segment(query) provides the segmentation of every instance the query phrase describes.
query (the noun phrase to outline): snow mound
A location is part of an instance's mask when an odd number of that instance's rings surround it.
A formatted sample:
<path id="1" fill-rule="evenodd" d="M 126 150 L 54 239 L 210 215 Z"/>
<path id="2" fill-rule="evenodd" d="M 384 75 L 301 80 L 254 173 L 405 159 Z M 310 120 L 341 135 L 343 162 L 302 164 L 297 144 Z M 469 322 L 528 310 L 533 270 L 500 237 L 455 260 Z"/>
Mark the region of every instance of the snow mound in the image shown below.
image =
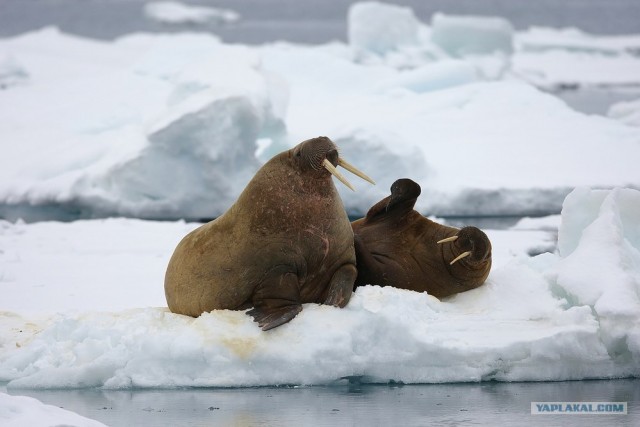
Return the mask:
<path id="1" fill-rule="evenodd" d="M 442 382 L 560 380 L 640 376 L 640 309 L 638 300 L 640 277 L 640 218 L 635 214 L 640 206 L 640 191 L 621 189 L 610 191 L 578 189 L 565 200 L 560 231 L 560 254 L 545 253 L 531 258 L 521 255 L 496 264 L 484 286 L 441 301 L 427 294 L 372 286 L 360 287 L 344 309 L 308 303 L 292 322 L 263 333 L 244 311 L 217 310 L 195 318 L 170 313 L 167 308 L 137 308 L 113 312 L 60 313 L 38 320 L 4 312 L 0 334 L 0 381 L 8 381 L 7 389 L 36 388 L 228 387 L 291 384 L 330 384 L 355 378 L 363 382 L 437 383 Z"/>
<path id="2" fill-rule="evenodd" d="M 29 80 L 29 75 L 25 68 L 15 60 L 14 56 L 4 55 L 0 57 L 0 90 L 7 89 L 14 86 L 24 84 Z"/>
<path id="3" fill-rule="evenodd" d="M 639 100 L 624 102 L 620 102 L 612 105 L 609 109 L 607 115 L 609 117 L 620 121 L 628 125 L 633 126 L 640 127 L 640 98 Z"/>
<path id="4" fill-rule="evenodd" d="M 238 21 L 240 17 L 238 13 L 232 10 L 215 8 L 202 6 L 193 6 L 173 1 L 157 1 L 144 4 L 144 13 L 149 18 L 167 24 L 176 24 L 231 23 Z"/>
<path id="5" fill-rule="evenodd" d="M 27 396 L 12 396 L 5 393 L 0 393 L 0 424 L 5 427 L 48 427 L 57 426 L 80 427 L 105 427 L 105 425 L 97 421 L 86 418 L 67 410 L 50 405 L 44 404 L 38 400 Z"/>

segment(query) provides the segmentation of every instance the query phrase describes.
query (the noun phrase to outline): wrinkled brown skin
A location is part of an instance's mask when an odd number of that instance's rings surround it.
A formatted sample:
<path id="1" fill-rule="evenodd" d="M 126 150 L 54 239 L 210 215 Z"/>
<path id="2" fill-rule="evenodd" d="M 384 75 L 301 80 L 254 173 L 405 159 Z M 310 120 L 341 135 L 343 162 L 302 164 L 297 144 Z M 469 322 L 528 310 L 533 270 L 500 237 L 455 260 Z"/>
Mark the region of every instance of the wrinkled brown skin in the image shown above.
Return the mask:
<path id="1" fill-rule="evenodd" d="M 467 227 L 460 229 L 446 226 L 433 222 L 413 209 L 421 190 L 419 185 L 410 179 L 399 179 L 391 187 L 391 195 L 383 199 L 372 207 L 364 218 L 354 221 L 351 226 L 354 230 L 358 272 L 356 287 L 368 284 L 393 287 L 428 293 L 438 298 L 442 298 L 479 287 L 485 282 L 491 267 L 491 244 L 485 233 L 475 227 Z M 470 250 L 473 254 L 452 264 L 448 264 L 460 254 Z M 437 241 L 458 234 L 458 240 L 437 245 Z"/>
<path id="2" fill-rule="evenodd" d="M 168 305 L 172 312 L 196 317 L 205 312 L 217 309 L 253 309 L 248 312 L 264 331 L 288 322 L 302 310 L 302 303 L 320 303 L 343 307 L 349 302 L 356 276 L 354 242 L 350 223 L 329 172 L 319 165 L 325 157 L 335 166 L 338 161 L 338 150 L 329 138 L 319 137 L 302 142 L 292 149 L 277 155 L 266 163 L 256 174 L 233 205 L 223 215 L 188 234 L 178 245 L 168 265 L 165 277 L 165 292 Z"/>

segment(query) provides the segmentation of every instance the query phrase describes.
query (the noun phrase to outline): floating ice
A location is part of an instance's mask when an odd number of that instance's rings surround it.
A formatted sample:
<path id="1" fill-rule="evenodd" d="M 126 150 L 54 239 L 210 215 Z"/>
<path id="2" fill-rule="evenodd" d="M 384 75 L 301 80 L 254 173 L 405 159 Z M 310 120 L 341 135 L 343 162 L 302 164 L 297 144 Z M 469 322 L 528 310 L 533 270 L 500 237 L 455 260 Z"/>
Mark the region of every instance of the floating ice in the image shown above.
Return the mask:
<path id="1" fill-rule="evenodd" d="M 27 396 L 13 396 L 0 392 L 0 424 L 5 427 L 23 427 L 27 426 L 32 427 L 67 426 L 80 427 L 105 427 L 105 425 L 97 421 L 86 418 L 67 410 L 54 406 L 44 404 L 38 400 Z"/>
<path id="2" fill-rule="evenodd" d="M 557 215 L 565 196 L 575 187 L 638 187 L 640 174 L 633 159 L 640 157 L 640 130 L 615 120 L 578 114 L 557 99 L 532 88 L 528 82 L 544 88 L 587 84 L 628 85 L 637 83 L 640 72 L 637 37 L 596 37 L 580 33 L 534 29 L 514 34 L 502 19 L 435 15 L 431 27 L 420 22 L 408 8 L 369 2 L 352 6 L 349 23 L 353 35 L 349 45 L 298 46 L 284 43 L 261 46 L 226 45 L 214 36 L 199 34 L 154 35 L 136 34 L 107 43 L 66 35 L 52 28 L 1 40 L 0 79 L 0 109 L 4 114 L 0 126 L 0 217 L 13 220 L 74 219 L 121 215 L 155 219 L 208 218 L 224 213 L 263 161 L 307 138 L 328 135 L 346 152 L 359 154 L 350 159 L 379 182 L 376 188 L 357 188 L 357 193 L 340 193 L 350 214 L 364 213 L 385 194 L 394 180 L 405 176 L 419 182 L 424 192 L 417 205 L 423 213 L 439 215 Z M 433 39 L 461 43 L 454 54 L 434 43 Z M 625 114 L 616 106 L 611 116 L 633 122 L 633 113 Z M 506 48 L 513 38 L 515 51 Z"/>
<path id="3" fill-rule="evenodd" d="M 523 237 L 531 247 L 539 244 L 542 231 L 488 231 L 494 245 L 495 265 L 485 286 L 441 301 L 424 293 L 372 286 L 357 289 L 346 309 L 310 304 L 291 322 L 265 333 L 242 311 L 219 310 L 194 318 L 170 313 L 167 308 L 153 307 L 162 296 L 161 274 L 179 235 L 188 231 L 185 224 L 121 220 L 28 224 L 2 223 L 0 246 L 14 249 L 2 254 L 5 268 L 0 285 L 5 295 L 13 285 L 32 290 L 30 297 L 7 301 L 7 307 L 20 307 L 19 312 L 0 312 L 0 381 L 7 381 L 10 392 L 18 388 L 85 387 L 122 388 L 241 386 L 288 384 L 330 384 L 354 377 L 364 382 L 428 383 L 497 380 L 501 381 L 560 380 L 640 376 L 640 312 L 638 298 L 640 279 L 640 216 L 640 191 L 621 189 L 610 191 L 578 189 L 567 198 L 562 214 L 559 254 L 547 253 L 529 258 Z M 37 270 L 47 270 L 45 260 L 58 263 L 58 269 L 69 270 L 67 278 L 37 276 Z M 84 298 L 93 309 L 81 312 L 64 309 L 57 313 L 41 312 L 46 307 L 81 305 Z M 99 311 L 100 298 L 104 307 L 118 306 L 120 300 L 133 307 L 122 311 Z M 105 291 L 97 301 L 67 294 Z M 127 238 L 136 243 L 129 255 L 118 257 Z M 39 315 L 29 314 L 28 304 L 42 307 Z M 118 267 L 130 260 L 135 258 L 135 269 Z M 114 279 L 111 288 L 102 279 L 103 274 Z"/>
<path id="4" fill-rule="evenodd" d="M 371 2 L 359 2 L 354 4 L 349 8 L 348 17 L 348 37 L 350 45 L 355 48 L 380 54 L 384 54 L 402 47 L 418 44 L 418 36 L 420 23 L 410 8 L 373 1 Z"/>
<path id="5" fill-rule="evenodd" d="M 7 112 L 0 127 L 5 145 L 0 174 L 0 194 L 2 215 L 8 218 L 24 217 L 29 219 L 64 218 L 123 215 L 153 218 L 212 217 L 223 213 L 260 165 L 255 157 L 256 139 L 281 125 L 282 101 L 271 102 L 270 83 L 276 81 L 262 71 L 257 53 L 246 48 L 223 45 L 214 37 L 202 35 L 152 36 L 125 36 L 109 48 L 115 51 L 138 52 L 138 56 L 120 55 L 118 67 L 104 67 L 101 73 L 84 75 L 84 68 L 77 69 L 79 73 L 53 78 L 45 85 L 32 91 L 9 90 L 0 99 L 1 109 Z M 83 41 L 78 54 L 96 60 L 102 55 L 103 43 Z M 53 45 L 76 45 L 76 38 L 46 31 L 40 36 Z M 39 126 L 33 127 L 27 115 L 40 116 Z M 28 57 L 36 49 L 27 47 L 21 54 Z M 41 70 L 33 64 L 35 78 L 41 77 Z M 56 99 L 64 99 L 65 103 L 50 102 Z"/>
<path id="6" fill-rule="evenodd" d="M 435 13 L 432 18 L 432 30 L 431 39 L 451 55 L 458 57 L 473 54 L 491 54 L 498 51 L 510 54 L 513 50 L 513 28 L 510 22 L 504 19 L 497 17 L 465 16 L 446 15 L 441 13 Z"/>
<path id="7" fill-rule="evenodd" d="M 193 6 L 174 1 L 157 1 L 144 4 L 144 13 L 149 18 L 167 24 L 200 24 L 213 22 L 214 23 L 230 23 L 238 21 L 240 17 L 238 13 L 232 10 L 215 8 L 202 6 Z"/>
<path id="8" fill-rule="evenodd" d="M 557 29 L 533 27 L 526 32 L 517 33 L 514 40 L 516 50 L 511 60 L 514 74 L 539 87 L 552 90 L 577 89 L 584 86 L 632 88 L 637 85 L 640 72 L 640 59 L 637 54 L 640 43 L 640 35 L 622 36 L 597 36 L 585 33 L 576 29 Z"/>

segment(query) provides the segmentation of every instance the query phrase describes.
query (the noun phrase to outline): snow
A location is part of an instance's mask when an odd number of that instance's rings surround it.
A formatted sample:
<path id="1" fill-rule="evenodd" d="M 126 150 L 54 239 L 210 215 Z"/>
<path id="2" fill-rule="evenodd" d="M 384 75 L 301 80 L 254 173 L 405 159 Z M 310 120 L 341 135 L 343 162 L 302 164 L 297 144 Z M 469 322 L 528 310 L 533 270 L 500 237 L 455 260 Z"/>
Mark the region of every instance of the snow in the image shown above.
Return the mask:
<path id="1" fill-rule="evenodd" d="M 356 193 L 340 190 L 347 209 L 352 216 L 362 214 L 383 196 L 397 177 L 409 177 L 419 182 L 425 192 L 418 206 L 423 213 L 438 215 L 541 215 L 558 214 L 565 196 L 578 185 L 595 188 L 640 187 L 640 171 L 632 160 L 640 156 L 640 129 L 632 125 L 634 106 L 613 106 L 609 118 L 578 113 L 557 98 L 538 90 L 591 85 L 627 87 L 638 83 L 640 36 L 595 36 L 568 29 L 539 29 L 517 32 L 502 18 L 435 14 L 429 23 L 422 23 L 409 8 L 374 2 L 356 3 L 349 11 L 349 42 L 312 46 L 279 43 L 255 46 L 225 44 L 215 36 L 203 34 L 133 34 L 108 42 L 79 38 L 51 28 L 0 40 L 0 95 L 2 155 L 0 159 L 0 216 L 12 220 L 76 219 L 115 216 L 173 220 L 211 218 L 225 212 L 263 161 L 305 139 L 325 134 L 334 140 L 348 159 L 377 180 L 377 187 L 358 187 Z"/>
<path id="2" fill-rule="evenodd" d="M 577 189 L 565 199 L 555 252 L 555 232 L 549 228 L 558 218 L 529 222 L 528 230 L 486 230 L 494 246 L 494 265 L 485 286 L 441 301 L 423 293 L 371 286 L 358 289 L 345 309 L 306 303 L 302 312 L 287 325 L 263 333 L 244 311 L 219 310 L 193 318 L 169 312 L 164 301 L 162 278 L 169 257 L 180 238 L 198 224 L 121 219 L 75 221 L 71 223 L 45 222 L 31 224 L 2 222 L 0 228 L 2 307 L 0 326 L 0 378 L 11 392 L 24 388 L 83 388 L 227 387 L 290 384 L 330 384 L 355 375 L 365 382 L 437 383 L 441 382 L 553 380 L 640 376 L 640 216 L 640 191 L 628 189 L 603 190 Z"/>
<path id="3" fill-rule="evenodd" d="M 627 125 L 640 127 L 640 99 L 636 99 L 638 100 L 615 103 L 609 109 L 607 113 L 608 117 L 619 120 Z"/>
<path id="4" fill-rule="evenodd" d="M 44 404 L 36 399 L 25 396 L 13 396 L 0 392 L 0 423 L 5 427 L 52 427 L 56 426 L 83 427 L 104 427 L 104 424 L 97 421 L 86 418 L 67 410 L 50 405 Z"/>
<path id="5" fill-rule="evenodd" d="M 238 13 L 232 10 L 215 8 L 202 6 L 194 6 L 174 1 L 157 1 L 144 4 L 144 13 L 149 18 L 167 24 L 199 24 L 211 22 L 216 23 L 232 23 L 238 21 L 240 17 Z"/>

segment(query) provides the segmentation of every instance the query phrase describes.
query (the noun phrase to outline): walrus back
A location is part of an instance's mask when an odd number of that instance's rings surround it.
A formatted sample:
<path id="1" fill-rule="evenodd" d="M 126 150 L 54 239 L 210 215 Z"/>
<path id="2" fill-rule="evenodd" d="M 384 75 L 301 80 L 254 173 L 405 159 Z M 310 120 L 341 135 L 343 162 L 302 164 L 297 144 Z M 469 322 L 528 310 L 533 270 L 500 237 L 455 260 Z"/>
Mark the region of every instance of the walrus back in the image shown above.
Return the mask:
<path id="1" fill-rule="evenodd" d="M 165 276 L 165 294 L 168 306 L 172 312 L 196 317 L 203 313 L 216 309 L 235 309 L 241 306 L 249 299 L 253 289 L 244 281 L 238 281 L 238 272 L 233 262 L 237 255 L 234 246 L 233 231 L 221 217 L 198 228 L 184 237 L 177 246 L 169 262 Z"/>

